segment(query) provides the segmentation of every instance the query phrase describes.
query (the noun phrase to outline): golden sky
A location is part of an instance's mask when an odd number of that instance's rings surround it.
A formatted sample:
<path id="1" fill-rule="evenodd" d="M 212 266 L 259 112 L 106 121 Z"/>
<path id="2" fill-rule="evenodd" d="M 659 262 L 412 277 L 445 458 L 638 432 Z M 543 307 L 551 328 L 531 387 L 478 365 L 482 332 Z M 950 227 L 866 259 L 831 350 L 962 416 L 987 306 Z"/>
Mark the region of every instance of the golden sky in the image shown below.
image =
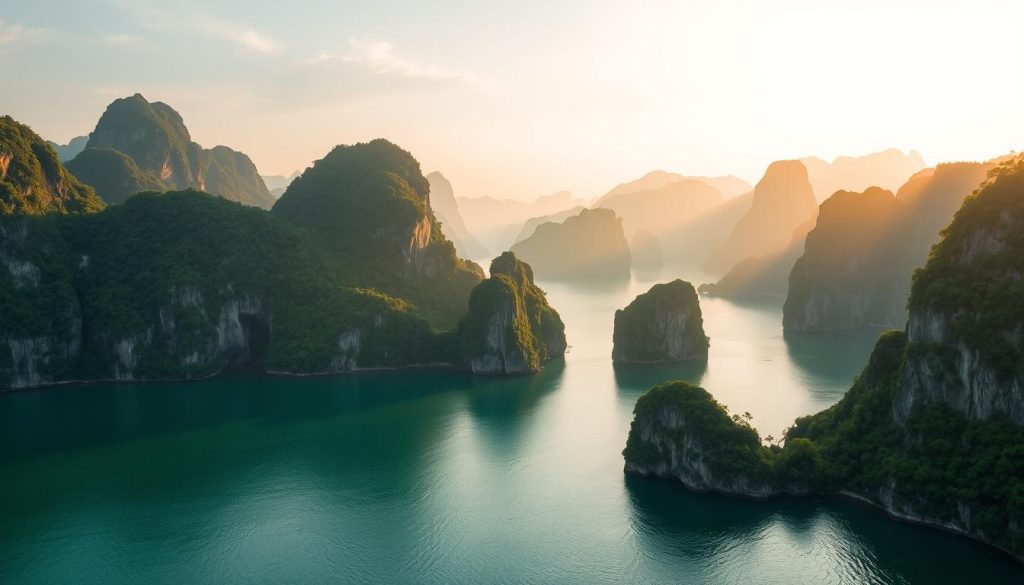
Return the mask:
<path id="1" fill-rule="evenodd" d="M 754 182 L 771 160 L 816 155 L 826 158 L 893 147 L 919 150 L 928 161 L 989 158 L 1024 145 L 1024 2 L 1017 0 L 942 1 L 700 0 L 665 2 L 376 2 L 313 0 L 264 6 L 235 0 L 211 3 L 194 0 L 92 0 L 74 3 L 41 0 L 14 5 L 0 16 L 0 66 L 8 71 L 1 109 L 57 141 L 88 132 L 109 100 L 139 91 L 149 99 L 165 101 L 181 112 L 195 139 L 203 145 L 225 144 L 250 154 L 263 174 L 288 173 L 323 155 L 332 145 L 386 137 L 411 150 L 427 171 L 440 170 L 451 179 L 458 195 L 528 198 L 564 189 L 589 198 L 655 168 L 691 174 L 735 174 Z"/>

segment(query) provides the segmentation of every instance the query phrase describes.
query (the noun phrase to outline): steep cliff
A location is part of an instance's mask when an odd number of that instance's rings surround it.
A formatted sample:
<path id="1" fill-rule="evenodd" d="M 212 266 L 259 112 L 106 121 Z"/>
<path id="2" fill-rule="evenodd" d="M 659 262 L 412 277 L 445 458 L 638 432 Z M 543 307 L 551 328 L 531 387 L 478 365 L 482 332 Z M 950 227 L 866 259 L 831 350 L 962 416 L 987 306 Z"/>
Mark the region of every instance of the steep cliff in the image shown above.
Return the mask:
<path id="1" fill-rule="evenodd" d="M 411 154 L 386 140 L 380 139 L 366 143 L 337 147 L 295 179 L 270 212 L 307 231 L 329 251 L 329 260 L 351 286 L 374 287 L 391 295 L 407 299 L 439 328 L 452 329 L 465 311 L 470 292 L 483 278 L 482 269 L 474 263 L 459 259 L 451 242 L 445 238 L 429 206 L 429 183 L 421 173 L 419 164 Z"/>
<path id="2" fill-rule="evenodd" d="M 728 239 L 710 255 L 704 265 L 705 270 L 716 275 L 724 274 L 737 263 L 747 258 L 758 257 L 783 251 L 794 238 L 794 234 L 799 230 L 803 232 L 797 236 L 801 238 L 813 227 L 818 208 L 804 165 L 797 160 L 773 162 L 755 187 L 751 207 L 734 227 Z"/>
<path id="3" fill-rule="evenodd" d="M 540 278 L 556 280 L 595 280 L 628 279 L 630 275 L 631 257 L 620 219 L 610 210 L 598 208 L 585 210 L 561 223 L 547 223 L 539 225 L 533 235 L 512 247 L 512 251 L 532 266 Z"/>
<path id="4" fill-rule="evenodd" d="M 822 204 L 816 227 L 807 237 L 803 255 L 795 264 L 789 278 L 789 288 L 784 313 L 784 326 L 787 330 L 814 331 L 858 328 L 868 326 L 903 327 L 907 318 L 906 303 L 913 271 L 924 265 L 932 245 L 938 241 L 940 229 L 947 225 L 967 195 L 979 186 L 992 165 L 985 163 L 951 163 L 917 173 L 894 196 L 874 187 L 861 194 L 839 191 Z"/>
<path id="5" fill-rule="evenodd" d="M 899 518 L 938 526 L 983 540 L 1024 559 L 1024 292 L 1024 156 L 998 166 L 987 183 L 966 200 L 923 269 L 915 275 L 907 331 L 888 331 L 881 336 L 863 372 L 840 402 L 825 411 L 798 419 L 786 433 L 784 445 L 760 446 L 758 459 L 748 456 L 730 469 L 737 456 L 753 448 L 742 420 L 722 420 L 709 431 L 694 420 L 712 399 L 706 396 L 699 406 L 641 408 L 640 401 L 626 451 L 627 471 L 679 478 L 696 489 L 709 489 L 698 479 L 701 466 L 731 471 L 714 474 L 714 489 L 748 496 L 806 492 L 843 493 L 873 503 Z M 687 445 L 698 452 L 681 459 L 677 453 Z M 748 489 L 752 478 L 765 482 L 755 490 Z M 671 418 L 673 425 L 657 423 Z"/>
<path id="6" fill-rule="evenodd" d="M 104 205 L 92 189 L 81 182 L 64 168 L 52 147 L 31 129 L 8 116 L 2 116 L 0 120 L 0 214 L 38 214 L 50 212 L 70 213 L 98 211 Z"/>
<path id="7" fill-rule="evenodd" d="M 487 251 L 467 228 L 459 210 L 452 185 L 440 172 L 432 172 L 426 176 L 430 186 L 430 205 L 445 234 L 453 243 L 459 256 L 465 258 L 474 259 L 482 258 L 487 255 Z"/>
<path id="8" fill-rule="evenodd" d="M 905 208 L 891 192 L 878 188 L 871 188 L 861 193 L 839 191 L 822 203 L 815 228 L 807 236 L 803 254 L 792 267 L 784 310 L 783 324 L 785 329 L 795 331 L 814 331 L 857 328 L 867 326 L 898 327 L 905 323 L 904 301 L 907 292 L 904 282 L 903 262 L 885 261 L 886 256 L 892 257 L 906 253 L 901 245 L 905 238 L 901 228 L 904 223 Z"/>
<path id="9" fill-rule="evenodd" d="M 517 259 L 513 253 L 506 252 L 492 261 L 489 278 L 479 284 L 470 295 L 469 309 L 456 332 L 460 358 L 476 374 L 524 374 L 536 372 L 549 360 L 562 357 L 567 347 L 563 324 L 558 314 L 548 304 L 543 291 L 534 284 L 532 271 L 529 265 Z"/>
<path id="10" fill-rule="evenodd" d="M 703 321 L 696 291 L 690 283 L 678 279 L 668 283 L 654 285 L 649 291 L 638 296 L 626 307 L 615 312 L 613 338 L 613 361 L 617 363 L 635 363 L 668 362 L 707 359 L 709 342 L 703 328 Z"/>
<path id="11" fill-rule="evenodd" d="M 171 189 L 194 188 L 249 205 L 268 208 L 275 202 L 248 156 L 223 146 L 208 150 L 193 141 L 179 113 L 163 102 L 148 102 L 140 93 L 116 100 L 107 107 L 90 136 L 85 150 L 72 161 L 78 173 L 102 180 L 96 186 L 99 195 L 109 203 L 123 201 L 129 194 L 122 191 L 141 182 L 136 175 L 140 172 L 146 175 L 145 182 L 162 184 Z M 110 157 L 82 157 L 91 149 L 106 149 L 122 153 L 134 162 L 134 167 L 113 163 Z M 114 171 L 126 172 L 127 176 L 109 176 Z M 100 187 L 114 186 L 109 193 Z M 94 164 L 104 165 L 95 169 Z"/>

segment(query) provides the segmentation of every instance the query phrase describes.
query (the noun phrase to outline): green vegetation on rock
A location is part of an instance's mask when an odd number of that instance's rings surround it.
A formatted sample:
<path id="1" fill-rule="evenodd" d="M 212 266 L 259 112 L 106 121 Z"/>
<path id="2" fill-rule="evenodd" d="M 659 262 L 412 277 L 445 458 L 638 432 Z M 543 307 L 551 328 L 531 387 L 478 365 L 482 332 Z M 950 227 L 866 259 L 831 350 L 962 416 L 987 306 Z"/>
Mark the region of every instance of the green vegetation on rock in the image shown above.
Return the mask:
<path id="1" fill-rule="evenodd" d="M 70 213 L 81 213 L 97 211 L 103 208 L 103 204 L 92 189 L 81 182 L 64 168 L 52 146 L 28 127 L 7 116 L 1 116 L 0 121 L 0 214 L 22 214 L 35 215 L 49 212 Z"/>
<path id="2" fill-rule="evenodd" d="M 628 306 L 615 312 L 612 360 L 618 363 L 641 362 L 666 362 L 707 359 L 709 342 L 704 330 L 698 295 L 690 283 L 678 279 L 668 283 L 656 284 L 647 292 L 637 296 Z"/>
<path id="3" fill-rule="evenodd" d="M 490 269 L 491 277 L 475 288 L 470 296 L 468 313 L 461 320 L 457 333 L 460 354 L 474 372 L 492 374 L 532 373 L 549 360 L 563 356 L 566 348 L 564 326 L 558 314 L 547 302 L 544 292 L 534 284 L 532 271 L 529 265 L 517 259 L 513 253 L 506 252 L 493 260 Z"/>
<path id="4" fill-rule="evenodd" d="M 915 274 L 907 331 L 883 332 L 863 372 L 840 402 L 820 413 L 799 418 L 785 433 L 783 445 L 759 446 L 757 458 L 749 452 L 761 441 L 742 418 L 706 414 L 717 405 L 710 396 L 669 384 L 655 388 L 639 400 L 626 452 L 626 471 L 677 478 L 691 487 L 761 497 L 785 493 L 850 493 L 879 505 L 898 517 L 941 526 L 968 534 L 1024 557 L 1024 400 L 1022 378 L 1024 359 L 1024 290 L 1020 286 L 1024 256 L 1024 156 L 998 166 L 984 186 L 964 203 L 923 269 Z M 675 387 L 672 400 L 660 395 Z M 703 469 L 717 470 L 713 475 L 699 473 Z M 658 427 L 658 421 L 676 421 Z"/>
<path id="5" fill-rule="evenodd" d="M 368 143 L 336 147 L 295 180 L 274 206 L 272 213 L 307 231 L 328 251 L 328 259 L 349 284 L 377 288 L 392 295 L 408 299 L 440 329 L 452 329 L 466 309 L 469 293 L 483 278 L 482 270 L 476 264 L 458 258 L 453 245 L 444 236 L 428 205 L 429 185 L 421 173 L 419 163 L 409 153 L 382 138 Z"/>

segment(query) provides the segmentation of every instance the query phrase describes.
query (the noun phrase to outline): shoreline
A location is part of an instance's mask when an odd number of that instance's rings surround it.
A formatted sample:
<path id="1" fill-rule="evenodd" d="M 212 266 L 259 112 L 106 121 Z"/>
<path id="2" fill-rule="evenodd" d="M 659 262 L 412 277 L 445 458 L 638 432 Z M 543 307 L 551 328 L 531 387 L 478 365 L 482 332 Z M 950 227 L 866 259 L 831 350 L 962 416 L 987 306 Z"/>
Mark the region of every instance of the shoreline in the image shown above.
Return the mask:
<path id="1" fill-rule="evenodd" d="M 418 370 L 432 372 L 452 372 L 487 378 L 519 377 L 533 375 L 542 371 L 547 365 L 565 358 L 553 358 L 541 366 L 537 372 L 518 374 L 488 373 L 476 373 L 468 368 L 463 368 L 448 362 L 432 362 L 394 366 L 358 367 L 346 370 L 311 372 L 291 372 L 279 370 L 271 370 L 255 367 L 244 367 L 227 368 L 213 373 L 200 376 L 175 378 L 127 379 L 108 378 L 64 380 L 35 385 L 14 387 L 0 387 L 0 394 L 7 393 L 73 387 L 86 387 L 97 384 L 154 384 L 199 382 L 234 373 L 248 372 L 260 377 L 271 378 L 312 378 L 354 375 L 382 372 L 396 372 L 410 370 Z"/>
<path id="2" fill-rule="evenodd" d="M 758 502 L 765 502 L 772 499 L 804 499 L 815 496 L 845 501 L 860 505 L 881 513 L 891 520 L 905 524 L 921 526 L 966 538 L 981 544 L 1007 557 L 1020 565 L 1024 566 L 1024 555 L 1019 555 L 999 545 L 959 528 L 932 519 L 904 514 L 890 509 L 861 494 L 847 490 L 832 492 L 798 494 L 782 492 L 770 495 L 734 492 L 714 489 L 703 489 L 688 485 L 675 476 L 667 477 L 630 468 L 624 469 L 624 475 L 632 476 L 676 483 L 692 493 L 703 495 L 712 495 Z"/>

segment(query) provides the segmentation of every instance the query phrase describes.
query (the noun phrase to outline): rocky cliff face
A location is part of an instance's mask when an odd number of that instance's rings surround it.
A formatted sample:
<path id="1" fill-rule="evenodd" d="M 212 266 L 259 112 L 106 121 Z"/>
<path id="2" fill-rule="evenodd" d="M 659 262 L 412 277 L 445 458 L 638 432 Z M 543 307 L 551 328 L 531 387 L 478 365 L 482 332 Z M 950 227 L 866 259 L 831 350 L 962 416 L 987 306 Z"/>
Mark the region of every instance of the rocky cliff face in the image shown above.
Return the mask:
<path id="1" fill-rule="evenodd" d="M 953 163 L 922 171 L 914 175 L 899 191 L 896 197 L 881 189 L 871 188 L 860 194 L 840 191 L 823 203 L 815 229 L 808 235 L 803 255 L 792 268 L 784 314 L 784 328 L 796 331 L 816 331 L 859 328 L 868 326 L 903 327 L 907 318 L 906 303 L 913 271 L 924 265 L 932 245 L 938 241 L 940 230 L 948 224 L 966 196 L 979 186 L 992 165 L 980 163 Z"/>
<path id="2" fill-rule="evenodd" d="M 822 204 L 815 228 L 807 235 L 803 255 L 797 260 L 790 273 L 783 322 L 784 328 L 791 331 L 824 331 L 872 326 L 896 327 L 905 324 L 904 307 L 908 284 L 901 272 L 902 262 L 887 262 L 882 259 L 905 253 L 900 244 L 905 234 L 900 230 L 906 218 L 904 206 L 888 191 L 878 188 L 871 188 L 861 193 L 838 191 Z"/>
<path id="3" fill-rule="evenodd" d="M 411 313 L 405 303 L 377 292 L 343 287 L 302 236 L 262 211 L 245 208 L 196 192 L 172 192 L 162 195 L 141 195 L 105 212 L 79 218 L 0 218 L 0 310 L 0 387 L 24 387 L 82 380 L 129 380 L 184 379 L 208 376 L 229 367 L 253 364 L 278 372 L 316 373 L 427 362 L 448 357 L 433 355 L 430 324 Z"/>
<path id="4" fill-rule="evenodd" d="M 713 252 L 704 265 L 707 271 L 717 275 L 722 275 L 739 262 L 747 258 L 758 257 L 783 251 L 795 237 L 801 239 L 813 226 L 818 210 L 818 206 L 804 166 L 800 161 L 791 160 L 773 162 L 755 187 L 751 207 L 735 226 L 727 241 Z"/>
<path id="5" fill-rule="evenodd" d="M 532 270 L 528 264 L 520 261 L 509 251 L 494 259 L 491 265 L 491 277 L 476 287 L 470 297 L 469 310 L 461 321 L 457 334 L 461 357 L 475 374 L 524 374 L 536 372 L 549 360 L 562 357 L 567 347 L 563 324 L 557 313 L 548 304 L 542 290 L 534 284 Z"/>
<path id="6" fill-rule="evenodd" d="M 140 93 L 114 101 L 109 105 L 90 135 L 86 149 L 70 162 L 83 177 L 95 177 L 98 194 L 110 203 L 122 201 L 128 196 L 123 191 L 140 182 L 159 183 L 170 189 L 198 189 L 241 203 L 268 209 L 275 202 L 248 156 L 223 146 L 206 149 L 193 141 L 181 117 L 173 108 L 161 102 L 148 102 Z M 121 153 L 133 162 L 135 168 L 111 164 L 109 158 L 82 157 L 91 149 L 99 149 Z"/>
<path id="7" fill-rule="evenodd" d="M 1017 424 L 1024 424 L 1024 299 L 1024 161 L 1017 159 L 1001 168 L 993 181 L 964 203 L 925 267 L 915 276 L 910 305 L 911 310 L 907 330 L 909 350 L 904 379 L 894 403 L 894 412 L 898 420 L 905 420 L 919 405 L 941 402 L 970 420 L 984 420 L 996 416 L 1007 416 Z"/>
<path id="8" fill-rule="evenodd" d="M 781 492 L 771 482 L 760 459 L 760 439 L 755 431 L 747 425 L 735 423 L 729 416 L 725 407 L 716 402 L 705 390 L 685 382 L 669 382 L 652 388 L 637 401 L 624 455 L 625 459 L 625 472 L 679 481 L 693 491 L 726 493 L 758 498 L 764 498 Z"/>
<path id="9" fill-rule="evenodd" d="M 906 331 L 883 332 L 863 372 L 840 402 L 825 411 L 798 419 L 786 433 L 784 446 L 762 446 L 745 435 L 749 428 L 741 419 L 717 417 L 718 424 L 708 425 L 710 397 L 688 403 L 682 399 L 638 401 L 634 429 L 626 450 L 627 470 L 679 478 L 697 489 L 707 489 L 702 467 L 715 469 L 713 489 L 750 496 L 750 478 L 767 482 L 760 493 L 807 492 L 843 493 L 877 505 L 898 518 L 939 526 L 989 542 L 1024 559 L 1024 510 L 1019 504 L 1024 488 L 1024 460 L 1019 456 L 1024 442 L 1024 262 L 1024 156 L 1000 165 L 986 184 L 964 202 L 923 269 L 915 275 L 909 303 L 910 315 Z M 699 450 L 687 457 L 677 455 L 686 444 Z"/>
<path id="10" fill-rule="evenodd" d="M 0 120 L 0 214 L 38 214 L 50 212 L 66 213 L 89 212 L 102 210 L 103 204 L 92 189 L 82 183 L 64 168 L 52 147 L 28 127 L 4 115 Z"/>
<path id="11" fill-rule="evenodd" d="M 564 280 L 609 280 L 628 279 L 630 275 L 631 256 L 620 220 L 612 210 L 598 208 L 585 210 L 561 223 L 545 223 L 537 227 L 533 235 L 513 246 L 512 251 L 532 266 L 541 279 Z"/>
<path id="12" fill-rule="evenodd" d="M 670 362 L 692 360 L 707 360 L 709 341 L 703 330 L 703 322 L 696 291 L 691 284 L 678 279 L 669 283 L 655 285 L 646 293 L 640 295 L 624 309 L 615 312 L 612 358 L 615 363 L 635 363 Z"/>

